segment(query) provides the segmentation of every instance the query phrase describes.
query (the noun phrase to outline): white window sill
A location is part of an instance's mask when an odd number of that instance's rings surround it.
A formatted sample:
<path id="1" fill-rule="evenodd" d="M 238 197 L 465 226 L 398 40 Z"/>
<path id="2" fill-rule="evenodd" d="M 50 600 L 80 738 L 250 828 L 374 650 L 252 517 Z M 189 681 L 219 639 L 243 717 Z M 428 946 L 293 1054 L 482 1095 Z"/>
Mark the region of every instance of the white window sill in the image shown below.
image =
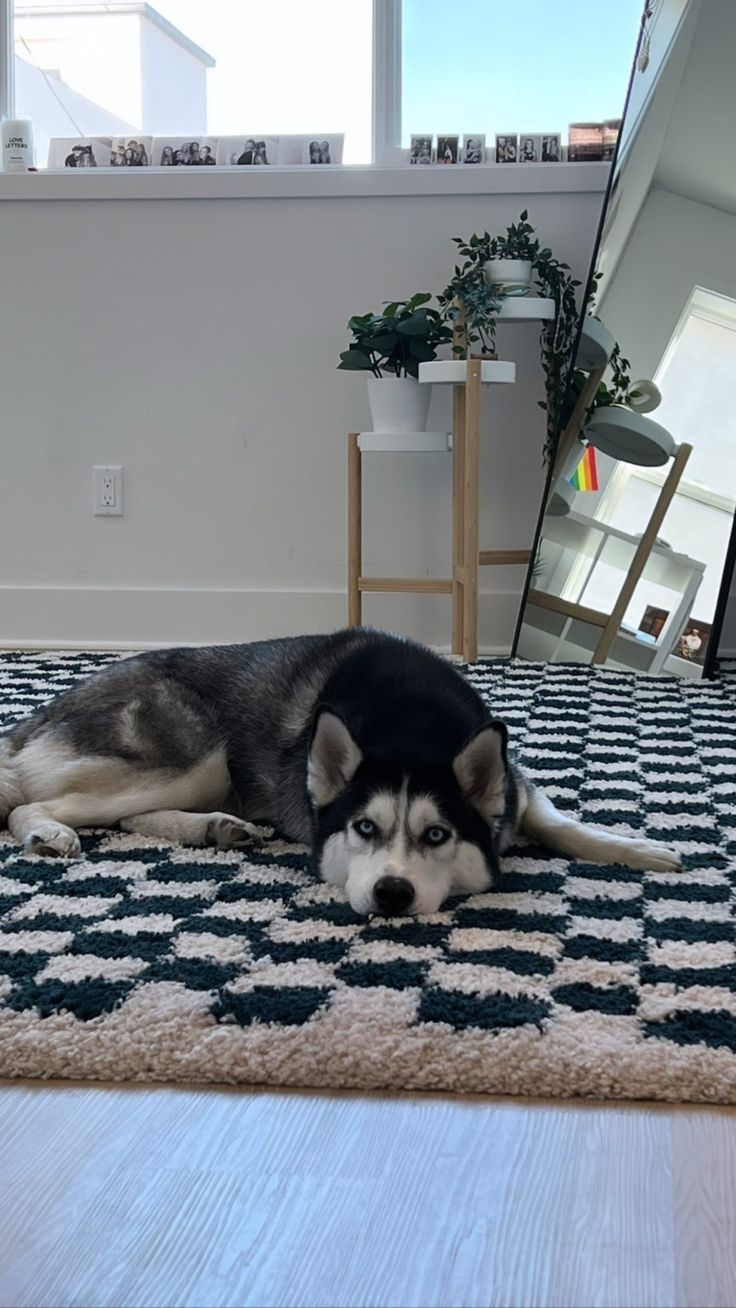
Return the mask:
<path id="1" fill-rule="evenodd" d="M 227 199 L 412 196 L 445 195 L 604 192 L 611 164 L 598 163 L 525 164 L 464 166 L 382 167 L 360 166 L 189 169 L 149 168 L 142 170 L 63 170 L 21 174 L 0 173 L 0 200 L 100 200 Z"/>

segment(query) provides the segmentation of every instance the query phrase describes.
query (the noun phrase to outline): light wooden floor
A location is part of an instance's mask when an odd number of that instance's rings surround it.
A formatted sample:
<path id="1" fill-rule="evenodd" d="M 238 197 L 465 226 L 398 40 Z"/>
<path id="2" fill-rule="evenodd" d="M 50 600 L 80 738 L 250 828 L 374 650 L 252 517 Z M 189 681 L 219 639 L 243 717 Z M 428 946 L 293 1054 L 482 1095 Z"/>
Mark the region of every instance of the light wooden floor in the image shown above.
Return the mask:
<path id="1" fill-rule="evenodd" d="M 736 1303 L 736 1113 L 727 1111 L 421 1098 L 4 1083 L 0 1088 L 0 1304 L 14 1308 L 139 1308 L 292 1305 L 296 1308 L 496 1305 L 505 1308 L 577 1308 L 590 1305 L 732 1308 Z"/>

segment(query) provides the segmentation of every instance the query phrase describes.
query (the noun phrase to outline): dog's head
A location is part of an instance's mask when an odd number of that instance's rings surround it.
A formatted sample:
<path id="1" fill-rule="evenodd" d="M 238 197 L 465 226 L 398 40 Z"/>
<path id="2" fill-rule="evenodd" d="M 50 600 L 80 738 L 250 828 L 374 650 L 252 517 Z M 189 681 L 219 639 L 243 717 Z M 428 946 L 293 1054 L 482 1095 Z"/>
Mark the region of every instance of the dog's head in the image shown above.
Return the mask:
<path id="1" fill-rule="evenodd" d="M 493 822 L 504 813 L 507 770 L 505 725 L 497 720 L 484 726 L 448 762 L 417 763 L 362 751 L 341 719 L 329 710 L 322 710 L 316 717 L 309 754 L 308 787 L 314 811 L 314 859 L 319 872 L 325 881 L 344 888 L 352 908 L 360 914 L 381 913 L 387 915 L 435 913 L 450 894 L 468 894 L 490 888 L 497 869 L 493 837 Z"/>

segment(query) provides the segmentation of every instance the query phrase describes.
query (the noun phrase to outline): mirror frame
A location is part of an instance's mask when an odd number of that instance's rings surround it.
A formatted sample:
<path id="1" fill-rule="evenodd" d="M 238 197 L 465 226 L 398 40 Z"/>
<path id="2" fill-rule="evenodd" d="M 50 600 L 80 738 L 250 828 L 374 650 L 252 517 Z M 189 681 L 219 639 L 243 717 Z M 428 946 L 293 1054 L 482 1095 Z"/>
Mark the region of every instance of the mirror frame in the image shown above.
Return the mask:
<path id="1" fill-rule="evenodd" d="M 581 302 L 573 355 L 573 365 L 578 352 L 587 306 L 589 302 L 612 194 L 617 178 L 617 168 L 624 132 L 620 129 L 603 198 L 599 220 L 594 240 L 589 269 Z M 529 592 L 532 586 L 534 561 L 537 555 L 547 503 L 549 497 L 556 454 L 560 439 L 562 423 L 560 419 L 548 466 L 530 552 L 530 559 L 522 591 L 515 627 L 510 657 L 516 658 Z M 641 46 L 646 32 L 647 4 L 645 0 L 625 95 L 621 118 L 622 129 L 625 125 L 635 79 Z M 722 597 L 720 591 L 702 677 L 713 676 L 711 652 L 716 649 L 725 611 L 729 588 L 724 571 L 721 587 L 725 592 L 719 624 L 716 626 L 721 606 Z M 736 554 L 736 515 L 726 561 L 733 550 Z M 633 142 L 627 144 L 628 152 Z M 734 565 L 731 557 L 731 571 Z"/>

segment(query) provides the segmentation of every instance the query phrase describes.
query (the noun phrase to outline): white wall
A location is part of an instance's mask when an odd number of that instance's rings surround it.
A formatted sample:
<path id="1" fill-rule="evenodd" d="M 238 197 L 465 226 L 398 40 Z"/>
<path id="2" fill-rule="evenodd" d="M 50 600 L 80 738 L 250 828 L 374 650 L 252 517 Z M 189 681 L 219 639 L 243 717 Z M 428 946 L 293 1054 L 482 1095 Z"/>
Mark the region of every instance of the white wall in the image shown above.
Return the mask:
<path id="1" fill-rule="evenodd" d="M 657 367 L 693 290 L 696 285 L 736 299 L 736 215 L 682 197 L 656 187 L 649 194 L 633 233 L 625 257 L 601 304 L 601 317 L 620 342 L 624 353 L 632 362 L 632 376 L 650 377 Z"/>
<path id="2" fill-rule="evenodd" d="M 502 228 L 527 204 L 542 239 L 584 279 L 600 208 L 599 193 L 522 196 L 452 196 L 174 201 L 12 201 L 3 206 L 0 252 L 0 386 L 3 399 L 3 455 L 0 467 L 0 641 L 164 642 L 240 639 L 341 625 L 345 619 L 345 432 L 368 424 L 363 378 L 335 371 L 348 315 L 418 290 L 442 288 L 453 259 L 452 235 Z M 483 548 L 529 546 L 542 488 L 542 380 L 535 326 L 504 326 L 500 352 L 518 360 L 518 385 L 486 392 L 482 476 Z M 449 456 L 374 456 L 366 469 L 366 572 L 449 575 Z M 442 644 L 449 639 L 449 602 L 443 597 L 367 597 L 366 619 Z M 497 567 L 482 574 L 481 643 L 501 649 L 510 642 L 524 571 Z M 121 463 L 125 469 L 126 516 L 101 520 L 90 513 L 94 463 Z M 446 427 L 449 396 L 434 398 L 431 426 Z"/>

